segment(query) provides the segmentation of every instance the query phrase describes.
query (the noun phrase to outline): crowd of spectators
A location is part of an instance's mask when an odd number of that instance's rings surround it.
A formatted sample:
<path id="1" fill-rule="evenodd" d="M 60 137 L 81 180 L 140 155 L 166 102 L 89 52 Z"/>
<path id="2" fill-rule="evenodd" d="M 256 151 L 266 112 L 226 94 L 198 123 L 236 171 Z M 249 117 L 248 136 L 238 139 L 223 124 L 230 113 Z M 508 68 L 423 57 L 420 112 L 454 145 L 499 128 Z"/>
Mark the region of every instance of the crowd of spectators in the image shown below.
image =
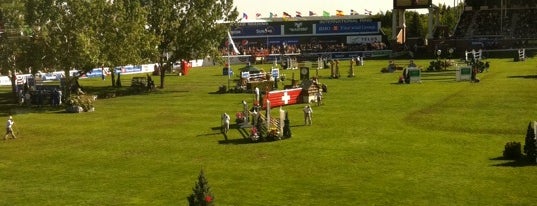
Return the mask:
<path id="1" fill-rule="evenodd" d="M 490 5 L 474 6 L 472 10 L 464 11 L 460 17 L 457 27 L 454 33 L 454 38 L 468 38 L 488 36 L 499 36 L 506 39 L 529 38 L 537 38 L 537 0 L 528 0 L 526 1 L 510 1 L 502 10 L 501 5 L 490 4 Z"/>
<path id="2" fill-rule="evenodd" d="M 228 52 L 230 48 L 224 47 L 220 49 L 221 55 L 256 55 L 281 54 L 306 53 L 338 52 L 362 51 L 381 50 L 387 49 L 387 45 L 383 42 L 371 42 L 373 43 L 355 44 L 331 43 L 307 43 L 295 45 L 296 44 L 286 45 L 270 45 L 267 50 L 267 45 L 242 45 L 238 46 L 239 54 L 236 53 L 231 50 L 231 53 Z"/>
<path id="3" fill-rule="evenodd" d="M 518 24 L 515 25 L 512 36 L 515 38 L 535 38 L 537 35 L 537 7 L 533 7 L 533 9 L 523 9 L 516 13 L 518 16 Z"/>

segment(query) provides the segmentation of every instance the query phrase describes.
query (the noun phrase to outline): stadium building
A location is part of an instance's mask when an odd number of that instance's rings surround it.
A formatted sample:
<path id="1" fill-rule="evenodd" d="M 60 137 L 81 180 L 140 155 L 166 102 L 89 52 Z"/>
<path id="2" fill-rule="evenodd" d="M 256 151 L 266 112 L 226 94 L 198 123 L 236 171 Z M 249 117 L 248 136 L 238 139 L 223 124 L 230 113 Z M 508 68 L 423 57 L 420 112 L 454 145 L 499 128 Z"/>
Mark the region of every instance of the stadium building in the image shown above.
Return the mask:
<path id="1" fill-rule="evenodd" d="M 457 5 L 456 9 L 459 16 L 456 27 L 451 29 L 439 24 L 440 9 L 429 0 L 393 0 L 392 21 L 392 36 L 386 36 L 381 29 L 381 22 L 376 20 L 369 15 L 303 16 L 292 16 L 285 13 L 283 17 L 261 18 L 251 21 L 241 22 L 232 28 L 230 32 L 233 41 L 238 49 L 238 53 L 234 52 L 227 40 L 222 46 L 221 51 L 223 55 L 237 56 L 243 55 L 242 62 L 261 60 L 270 61 L 283 55 L 291 55 L 312 60 L 319 57 L 341 59 L 346 59 L 359 56 L 368 58 L 373 57 L 426 57 L 434 57 L 438 50 L 447 51 L 454 51 L 453 56 L 463 56 L 465 51 L 476 50 L 483 50 L 486 56 L 507 57 L 512 57 L 519 49 L 526 49 L 531 55 L 537 47 L 537 0 L 456 0 Z M 414 38 L 407 38 L 406 33 L 405 11 L 409 9 L 428 9 L 427 36 Z"/>
<path id="2" fill-rule="evenodd" d="M 459 56 L 466 51 L 475 50 L 482 50 L 490 57 L 509 57 L 516 56 L 518 50 L 525 49 L 529 54 L 533 53 L 537 47 L 537 0 L 471 0 L 461 1 L 457 0 L 457 9 L 459 16 L 456 27 L 451 31 L 444 26 L 438 24 L 437 20 L 439 13 L 439 9 L 429 1 L 417 1 L 423 4 L 417 5 L 409 2 L 413 0 L 394 0 L 394 22 L 393 31 L 399 35 L 391 37 L 394 41 L 406 45 L 409 50 L 413 50 L 413 48 L 424 48 L 423 50 L 415 52 L 432 56 L 437 50 L 448 51 L 450 48 L 455 50 L 455 55 Z M 399 14 L 404 14 L 405 9 L 416 9 L 429 9 L 429 25 L 430 31 L 424 39 L 407 39 L 401 37 L 403 33 L 400 33 L 405 19 Z"/>
<path id="3" fill-rule="evenodd" d="M 255 58 L 269 61 L 282 55 L 298 55 L 299 53 L 302 58 L 322 56 L 329 58 L 349 58 L 359 56 L 365 57 L 382 56 L 389 56 L 392 50 L 388 46 L 388 38 L 382 31 L 380 22 L 372 20 L 369 15 L 348 15 L 346 16 L 332 16 L 284 17 L 256 19 L 255 21 L 241 22 L 232 28 L 230 32 L 233 41 L 240 53 L 235 53 L 231 47 L 228 40 L 223 46 L 221 51 L 223 55 L 249 55 Z"/>

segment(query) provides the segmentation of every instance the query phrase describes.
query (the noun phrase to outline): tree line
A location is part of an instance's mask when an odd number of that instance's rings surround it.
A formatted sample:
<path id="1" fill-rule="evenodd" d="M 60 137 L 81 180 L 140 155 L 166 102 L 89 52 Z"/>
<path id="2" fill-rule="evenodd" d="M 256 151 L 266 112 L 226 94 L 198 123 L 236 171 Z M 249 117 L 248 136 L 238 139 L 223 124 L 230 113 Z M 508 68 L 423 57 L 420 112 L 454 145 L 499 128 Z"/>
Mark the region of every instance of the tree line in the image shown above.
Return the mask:
<path id="1" fill-rule="evenodd" d="M 38 71 L 64 71 L 67 76 L 70 69 L 78 69 L 82 75 L 96 67 L 113 67 L 130 64 L 159 63 L 161 71 L 166 71 L 175 61 L 202 58 L 209 55 L 218 56 L 218 47 L 232 24 L 222 24 L 218 22 L 236 22 L 238 13 L 231 0 L 58 0 L 0 0 L 0 71 L 2 75 L 9 75 L 14 80 L 16 72 L 35 74 Z M 406 11 L 408 37 L 422 37 L 426 36 L 427 14 L 420 14 L 414 11 Z M 452 8 L 445 5 L 439 5 L 439 24 L 447 26 L 452 30 L 456 25 L 459 13 L 458 7 Z M 381 22 L 385 33 L 391 37 L 392 11 L 376 14 L 372 18 Z M 165 72 L 160 72 L 160 87 L 164 88 Z M 15 88 L 15 80 L 11 84 Z M 116 83 L 112 80 L 112 86 Z"/>
<path id="2" fill-rule="evenodd" d="M 130 64 L 160 63 L 160 87 L 164 88 L 165 70 L 177 61 L 195 59 L 217 54 L 219 44 L 225 38 L 231 24 L 222 24 L 218 22 L 236 22 L 238 13 L 231 0 L 0 0 L 0 71 L 2 75 L 9 75 L 13 80 L 11 86 L 15 87 L 15 72 L 36 74 L 37 71 L 64 71 L 70 84 L 69 70 L 76 69 L 82 74 L 99 67 L 113 67 Z"/>
<path id="3" fill-rule="evenodd" d="M 428 17 L 429 13 L 421 14 L 414 10 L 408 10 L 405 12 L 405 16 L 407 28 L 407 37 L 412 37 L 423 38 L 427 35 Z M 443 26 L 447 27 L 450 31 L 454 31 L 461 13 L 462 3 L 459 6 L 453 7 L 443 4 L 439 4 L 437 8 L 438 12 L 438 26 Z M 381 12 L 375 15 L 374 19 L 381 22 L 383 32 L 389 37 L 391 37 L 392 31 L 392 19 L 393 11 L 387 11 L 385 12 Z"/>

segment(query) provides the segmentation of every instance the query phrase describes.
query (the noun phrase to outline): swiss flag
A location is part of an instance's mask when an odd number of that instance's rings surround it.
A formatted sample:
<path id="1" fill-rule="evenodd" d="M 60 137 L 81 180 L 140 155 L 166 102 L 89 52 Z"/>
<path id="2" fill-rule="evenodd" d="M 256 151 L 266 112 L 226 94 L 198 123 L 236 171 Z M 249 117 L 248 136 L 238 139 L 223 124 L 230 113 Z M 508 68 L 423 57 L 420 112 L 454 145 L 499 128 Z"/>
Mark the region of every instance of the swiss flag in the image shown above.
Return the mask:
<path id="1" fill-rule="evenodd" d="M 263 100 L 269 100 L 270 102 L 270 106 L 273 107 L 283 106 L 288 105 L 297 104 L 299 101 L 300 95 L 302 91 L 302 88 L 297 88 L 293 89 L 281 90 L 267 92 L 268 93 Z M 267 101 L 263 101 L 263 108 L 267 108 L 266 102 Z"/>

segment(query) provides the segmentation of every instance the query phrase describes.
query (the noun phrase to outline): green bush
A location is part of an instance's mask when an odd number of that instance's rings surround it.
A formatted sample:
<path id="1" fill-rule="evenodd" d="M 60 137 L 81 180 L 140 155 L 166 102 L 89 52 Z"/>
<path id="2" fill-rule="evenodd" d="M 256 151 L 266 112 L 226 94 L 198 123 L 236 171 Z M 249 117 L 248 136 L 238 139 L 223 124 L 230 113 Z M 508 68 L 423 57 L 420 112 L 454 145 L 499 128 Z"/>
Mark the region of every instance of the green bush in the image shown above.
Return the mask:
<path id="1" fill-rule="evenodd" d="M 80 95 L 71 95 L 67 101 L 66 102 L 67 107 L 71 112 L 71 110 L 76 111 L 72 109 L 74 108 L 82 108 L 82 111 L 86 112 L 95 110 L 94 109 L 94 103 L 97 97 L 93 95 L 89 95 L 84 94 Z"/>
<path id="2" fill-rule="evenodd" d="M 521 144 L 520 142 L 516 142 L 512 141 L 514 142 L 508 142 L 505 144 L 505 148 L 503 152 L 503 157 L 507 159 L 518 159 L 522 156 L 521 149 Z"/>

